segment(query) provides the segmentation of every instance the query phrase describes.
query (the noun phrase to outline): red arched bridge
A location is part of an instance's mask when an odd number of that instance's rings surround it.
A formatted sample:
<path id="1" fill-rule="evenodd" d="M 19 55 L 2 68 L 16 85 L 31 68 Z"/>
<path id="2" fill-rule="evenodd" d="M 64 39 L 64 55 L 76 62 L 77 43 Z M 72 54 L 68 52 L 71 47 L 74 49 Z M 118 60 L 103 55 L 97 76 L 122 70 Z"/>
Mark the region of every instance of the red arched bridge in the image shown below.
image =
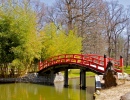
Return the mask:
<path id="1" fill-rule="evenodd" d="M 62 54 L 64 55 L 60 55 L 52 57 L 42 62 L 40 60 L 39 65 L 39 72 L 38 70 L 39 75 L 42 74 L 40 75 L 49 74 L 51 77 L 51 82 L 53 85 L 54 78 L 53 78 L 55 74 L 56 73 L 60 71 L 65 71 L 64 78 L 64 85 L 67 86 L 68 84 L 68 69 L 80 69 L 80 83 L 82 88 L 86 87 L 86 71 L 91 71 L 98 74 L 104 74 L 108 66 L 108 63 L 110 60 L 113 64 L 113 69 L 117 72 L 122 72 L 123 64 L 123 59 L 121 56 L 119 60 L 116 60 L 112 58 L 107 58 L 106 55 L 102 56 L 95 54 Z"/>
<path id="2" fill-rule="evenodd" d="M 61 55 L 55 56 L 46 60 L 42 62 L 39 62 L 39 72 L 43 72 L 42 71 L 46 72 L 49 68 L 54 70 L 55 69 L 57 68 L 56 66 L 58 66 L 64 67 L 61 65 L 77 65 L 75 66 L 69 66 L 69 67 L 67 66 L 69 68 L 70 67 L 70 69 L 73 68 L 84 68 L 89 69 L 96 73 L 100 73 L 104 74 L 107 67 L 107 65 L 108 61 L 112 61 L 114 65 L 113 68 L 114 66 L 114 70 L 118 72 L 122 72 L 123 63 L 123 59 L 121 56 L 119 60 L 116 60 L 112 58 L 108 58 L 104 55 L 105 56 L 101 56 L 96 54 L 65 54 Z M 60 70 L 62 70 L 61 68 Z M 59 68 L 61 67 L 58 67 Z"/>

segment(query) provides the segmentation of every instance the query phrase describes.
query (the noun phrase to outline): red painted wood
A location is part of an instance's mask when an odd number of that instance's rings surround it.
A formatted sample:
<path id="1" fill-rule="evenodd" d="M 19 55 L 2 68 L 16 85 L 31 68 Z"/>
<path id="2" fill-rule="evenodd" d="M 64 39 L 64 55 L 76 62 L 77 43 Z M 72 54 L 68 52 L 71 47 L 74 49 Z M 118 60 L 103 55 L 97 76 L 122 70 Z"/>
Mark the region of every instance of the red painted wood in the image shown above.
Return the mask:
<path id="1" fill-rule="evenodd" d="M 102 56 L 94 54 L 65 54 L 61 55 L 55 56 L 46 60 L 42 62 L 39 62 L 39 70 L 41 70 L 48 67 L 59 64 L 76 64 L 86 67 L 88 67 L 94 70 L 104 73 L 105 69 L 106 69 L 107 63 L 108 61 L 112 61 L 114 64 L 115 69 L 117 72 L 121 72 L 121 69 L 116 69 L 122 67 L 123 67 L 123 58 L 119 60 L 116 60 L 112 58 L 104 58 L 104 56 Z"/>
<path id="2" fill-rule="evenodd" d="M 120 67 L 123 67 L 123 59 L 124 58 L 120 57 Z"/>
<path id="3" fill-rule="evenodd" d="M 107 65 L 107 61 L 108 63 L 106 55 L 104 55 L 104 69 L 106 69 Z"/>

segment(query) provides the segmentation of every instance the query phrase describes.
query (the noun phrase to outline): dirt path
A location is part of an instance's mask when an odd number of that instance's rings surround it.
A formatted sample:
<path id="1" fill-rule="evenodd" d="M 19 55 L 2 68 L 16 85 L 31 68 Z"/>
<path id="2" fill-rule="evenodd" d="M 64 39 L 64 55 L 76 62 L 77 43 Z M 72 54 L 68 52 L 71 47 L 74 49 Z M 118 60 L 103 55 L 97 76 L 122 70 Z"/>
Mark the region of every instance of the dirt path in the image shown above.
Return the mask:
<path id="1" fill-rule="evenodd" d="M 125 94 L 129 92 L 130 92 L 130 81 L 125 81 L 125 84 L 122 80 L 120 83 L 121 84 L 115 87 L 112 87 L 108 89 L 106 89 L 100 90 L 100 95 L 98 95 L 96 96 L 96 100 L 120 100 L 120 97 Z"/>

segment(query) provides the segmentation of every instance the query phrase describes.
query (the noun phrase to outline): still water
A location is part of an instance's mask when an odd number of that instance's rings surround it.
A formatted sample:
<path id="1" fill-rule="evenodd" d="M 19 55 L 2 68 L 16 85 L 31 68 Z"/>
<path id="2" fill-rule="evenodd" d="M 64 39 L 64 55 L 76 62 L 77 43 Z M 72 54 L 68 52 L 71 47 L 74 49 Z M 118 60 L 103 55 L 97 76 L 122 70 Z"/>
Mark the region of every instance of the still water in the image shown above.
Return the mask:
<path id="1" fill-rule="evenodd" d="M 87 87 L 86 90 L 81 90 L 79 87 L 79 78 L 74 79 L 70 79 L 69 82 L 69 86 L 68 88 L 64 88 L 63 86 L 63 82 L 58 82 L 54 85 L 56 86 L 50 86 L 37 84 L 23 83 L 4 84 L 0 84 L 0 100 L 93 100 L 93 94 L 95 90 L 94 85 L 94 78 L 91 77 L 86 79 L 86 83 Z"/>

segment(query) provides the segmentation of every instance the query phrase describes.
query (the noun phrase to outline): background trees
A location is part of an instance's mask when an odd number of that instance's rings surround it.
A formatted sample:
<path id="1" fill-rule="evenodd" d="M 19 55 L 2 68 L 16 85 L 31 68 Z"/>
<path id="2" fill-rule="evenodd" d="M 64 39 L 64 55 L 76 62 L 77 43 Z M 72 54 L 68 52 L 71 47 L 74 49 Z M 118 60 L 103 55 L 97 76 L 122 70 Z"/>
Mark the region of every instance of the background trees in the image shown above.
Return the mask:
<path id="1" fill-rule="evenodd" d="M 129 62 L 129 42 L 128 38 L 129 34 L 129 9 L 127 10 L 121 5 L 114 1 L 110 2 L 105 2 L 102 0 L 57 0 L 54 5 L 50 6 L 44 5 L 40 0 L 34 1 L 36 0 L 0 0 L 0 66 L 3 73 L 6 68 L 6 73 L 10 73 L 8 69 L 14 69 L 16 68 L 20 70 L 24 70 L 24 72 L 28 72 L 28 69 L 30 69 L 32 64 L 36 61 L 41 59 L 43 60 L 50 57 L 50 56 L 54 56 L 59 54 L 72 53 L 84 53 L 82 54 L 90 53 L 94 53 L 102 55 L 106 54 L 110 57 L 118 58 L 121 55 L 123 55 L 127 61 L 127 66 Z"/>
<path id="2" fill-rule="evenodd" d="M 100 19 L 101 13 L 103 9 L 102 7 L 104 6 L 103 1 L 101 0 L 67 0 L 58 0 L 54 6 L 56 6 L 52 8 L 55 9 L 56 14 L 55 21 L 56 25 L 57 23 L 61 25 L 67 30 L 71 30 L 75 28 L 76 27 L 78 31 L 78 36 L 81 36 L 83 38 L 82 45 L 82 53 L 101 53 L 101 51 L 104 51 L 103 48 L 100 47 L 96 48 L 99 45 L 103 46 L 102 45 L 101 42 L 103 43 L 104 41 L 100 38 L 102 38 L 101 34 L 101 30 L 100 30 L 102 26 Z M 54 19 L 54 13 L 51 13 L 50 11 L 49 15 L 53 15 L 53 17 L 49 16 L 49 19 Z M 99 43 L 98 45 L 96 44 L 96 46 L 94 45 L 92 45 L 96 43 L 98 43 Z M 95 40 L 94 42 L 92 38 L 96 39 Z M 96 36 L 96 38 L 94 34 L 98 35 Z M 50 20 L 53 21 L 54 23 L 54 20 Z M 99 42 L 98 41 L 100 41 L 100 44 Z"/>
<path id="3" fill-rule="evenodd" d="M 65 32 L 66 31 L 62 29 L 62 27 L 57 28 L 56 25 L 52 24 L 53 23 L 46 25 L 43 29 L 42 27 L 43 23 L 42 22 L 43 14 L 41 14 L 43 10 L 37 11 L 40 8 L 34 9 L 34 7 L 41 6 L 37 5 L 31 5 L 34 3 L 29 0 L 16 1 L 10 0 L 6 0 L 8 1 L 1 1 L 0 12 L 1 10 L 0 19 L 0 61 L 1 75 L 2 77 L 6 77 L 6 75 L 14 75 L 14 74 L 16 70 L 18 74 L 22 74 L 28 72 L 28 71 L 32 66 L 36 60 L 36 59 L 40 60 L 41 58 L 44 59 L 48 58 L 48 57 L 60 54 L 67 53 L 80 53 L 81 49 L 81 38 L 77 37 L 76 32 L 76 30 L 72 31 L 69 31 L 69 34 Z M 23 73 L 20 72 L 22 71 Z"/>
<path id="4" fill-rule="evenodd" d="M 57 25 L 61 25 L 67 31 L 68 31 L 75 28 L 76 26 L 77 30 L 78 36 L 81 36 L 83 38 L 82 45 L 82 53 L 91 53 L 102 54 L 100 55 L 106 54 L 110 57 L 114 57 L 116 60 L 121 55 L 128 60 L 129 56 L 128 58 L 129 53 L 126 54 L 126 50 L 128 53 L 128 44 L 129 24 L 128 26 L 129 20 L 129 10 L 126 9 L 122 6 L 124 5 L 119 4 L 118 1 L 112 1 L 94 0 L 57 0 L 55 4 L 48 8 L 49 9 L 45 16 L 45 20 L 48 24 L 48 22 L 53 22 Z"/>
<path id="5" fill-rule="evenodd" d="M 116 1 L 110 1 L 108 2 L 101 0 L 58 0 L 55 5 L 50 8 L 52 10 L 49 10 L 49 14 L 46 14 L 47 17 L 48 15 L 48 18 L 46 17 L 45 22 L 48 19 L 48 23 L 50 21 L 55 23 L 57 25 L 62 25 L 66 31 L 68 31 L 75 28 L 76 27 L 77 28 L 78 36 L 80 36 L 83 38 L 82 45 L 82 53 L 93 53 L 102 54 L 100 55 L 106 54 L 110 57 L 113 57 L 117 59 L 120 55 L 124 55 L 125 58 L 125 56 L 123 47 L 125 43 L 125 41 L 127 36 L 125 35 L 126 33 L 126 22 L 127 24 L 129 18 L 126 13 L 126 9 L 124 9 L 124 7 Z"/>

